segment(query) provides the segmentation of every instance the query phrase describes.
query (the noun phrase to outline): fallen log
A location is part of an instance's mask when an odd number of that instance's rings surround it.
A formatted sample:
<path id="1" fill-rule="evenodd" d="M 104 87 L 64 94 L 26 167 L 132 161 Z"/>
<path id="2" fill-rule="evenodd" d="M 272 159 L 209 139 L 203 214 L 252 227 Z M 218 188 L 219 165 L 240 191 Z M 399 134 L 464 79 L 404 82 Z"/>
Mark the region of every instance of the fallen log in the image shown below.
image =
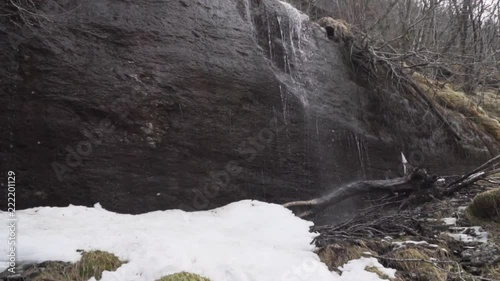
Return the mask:
<path id="1" fill-rule="evenodd" d="M 298 216 L 303 218 L 311 216 L 323 210 L 329 206 L 336 204 L 348 198 L 356 195 L 374 192 L 403 193 L 408 197 L 412 194 L 418 191 L 426 190 L 425 194 L 429 194 L 428 190 L 432 189 L 433 193 L 440 197 L 449 196 L 462 189 L 480 180 L 485 180 L 489 177 L 500 172 L 500 155 L 493 158 L 450 183 L 443 188 L 436 185 L 438 177 L 429 175 L 425 169 L 417 168 L 405 176 L 386 180 L 371 180 L 354 182 L 341 187 L 323 196 L 309 200 L 303 201 L 296 201 L 285 203 L 283 206 L 290 209 L 297 208 L 306 208 L 305 211 L 298 212 Z"/>
<path id="2" fill-rule="evenodd" d="M 376 180 L 360 181 L 349 184 L 339 188 L 324 196 L 310 200 L 304 201 L 295 201 L 284 204 L 283 206 L 287 208 L 300 207 L 308 207 L 309 209 L 298 214 L 299 217 L 308 217 L 328 207 L 329 205 L 338 203 L 352 196 L 363 193 L 372 192 L 387 192 L 391 193 L 408 192 L 425 189 L 433 187 L 438 177 L 428 175 L 425 169 L 415 169 L 409 174 L 403 177 L 385 180 Z"/>

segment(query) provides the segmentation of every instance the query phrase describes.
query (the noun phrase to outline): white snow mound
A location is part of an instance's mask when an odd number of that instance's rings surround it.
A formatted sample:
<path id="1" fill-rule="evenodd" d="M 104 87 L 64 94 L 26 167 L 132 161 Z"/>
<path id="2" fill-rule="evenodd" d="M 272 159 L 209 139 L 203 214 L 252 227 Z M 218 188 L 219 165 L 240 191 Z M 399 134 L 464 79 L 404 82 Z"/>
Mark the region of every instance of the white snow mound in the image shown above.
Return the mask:
<path id="1" fill-rule="evenodd" d="M 337 274 L 329 271 L 326 265 L 321 263 L 310 242 L 316 235 L 308 231 L 312 223 L 294 216 L 292 212 L 280 205 L 248 200 L 243 200 L 211 211 L 187 212 L 177 210 L 159 211 L 137 215 L 118 214 L 105 210 L 97 204 L 94 208 L 71 206 L 62 208 L 50 207 L 41 207 L 19 211 L 15 214 L 18 220 L 17 241 L 17 262 L 40 262 L 50 260 L 74 262 L 80 258 L 79 250 L 102 250 L 115 254 L 122 260 L 127 262 L 114 272 L 104 272 L 101 281 L 153 281 L 163 276 L 182 271 L 186 271 L 202 275 L 213 281 L 250 281 L 347 280 Z M 358 270 L 357 281 L 380 280 L 375 274 L 364 271 L 364 264 L 375 264 L 376 260 L 363 260 L 362 262 L 347 264 L 344 270 L 352 277 Z M 4 261 L 8 251 L 7 238 L 4 243 L 0 243 L 0 262 Z M 8 213 L 0 211 L 0 221 L 7 222 Z"/>

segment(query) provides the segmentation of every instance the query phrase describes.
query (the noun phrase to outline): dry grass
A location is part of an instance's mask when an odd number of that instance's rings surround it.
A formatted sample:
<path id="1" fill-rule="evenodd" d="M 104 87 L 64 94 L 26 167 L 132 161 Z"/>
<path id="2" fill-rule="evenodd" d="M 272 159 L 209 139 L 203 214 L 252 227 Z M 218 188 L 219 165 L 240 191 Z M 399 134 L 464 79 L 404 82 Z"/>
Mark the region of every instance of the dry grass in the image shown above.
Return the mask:
<path id="1" fill-rule="evenodd" d="M 480 106 L 462 92 L 454 90 L 449 84 L 439 85 L 437 82 L 433 81 L 418 73 L 414 73 L 412 77 L 419 86 L 434 100 L 443 107 L 462 114 L 466 118 L 471 120 L 481 127 L 486 133 L 493 137 L 496 141 L 500 143 L 500 124 L 499 120 L 493 117 Z M 488 106 L 495 109 L 496 111 L 500 111 L 500 105 L 496 106 L 488 102 Z"/>
<path id="2" fill-rule="evenodd" d="M 339 272 L 338 267 L 342 266 L 351 260 L 358 259 L 362 257 L 364 252 L 369 252 L 376 255 L 377 253 L 368 248 L 366 244 L 362 241 L 357 241 L 355 242 L 347 242 L 332 244 L 325 247 L 320 248 L 317 253 L 321 261 L 327 265 L 330 271 L 335 271 Z"/>
<path id="3" fill-rule="evenodd" d="M 65 281 L 86 281 L 94 276 L 98 280 L 100 280 L 104 271 L 114 271 L 120 267 L 122 263 L 115 255 L 102 251 L 91 251 L 82 253 L 81 260 L 73 264 L 69 263 L 53 262 L 48 262 L 43 272 L 34 278 L 34 281 L 52 280 Z"/>
<path id="4" fill-rule="evenodd" d="M 449 251 L 442 250 L 441 248 L 426 248 L 412 245 L 408 245 L 402 248 L 398 248 L 394 249 L 394 245 L 387 242 L 383 243 L 379 242 L 375 243 L 369 240 L 365 241 L 357 240 L 359 241 L 346 241 L 333 244 L 320 248 L 317 253 L 321 261 L 327 265 L 329 270 L 341 273 L 338 269 L 349 261 L 368 256 L 366 252 L 370 252 L 372 256 L 381 257 L 381 261 L 384 266 L 397 269 L 396 280 L 429 281 L 446 281 L 449 273 L 454 265 L 453 263 L 438 263 L 435 266 L 428 261 L 434 260 L 449 261 L 450 257 Z M 388 276 L 375 267 L 366 267 L 364 270 L 375 273 L 382 279 L 389 279 Z M 378 253 L 374 252 L 375 248 Z"/>
<path id="5" fill-rule="evenodd" d="M 203 277 L 192 273 L 184 272 L 179 272 L 181 273 L 177 273 L 166 276 L 161 278 L 155 281 L 211 281 L 208 279 Z"/>
<path id="6" fill-rule="evenodd" d="M 428 261 L 432 258 L 436 258 L 430 250 L 419 248 L 403 248 L 392 252 L 387 255 L 388 257 L 399 260 L 397 261 L 390 260 L 390 265 L 391 267 L 401 271 L 409 280 L 422 281 L 446 281 L 448 276 L 448 269 L 443 269 L 423 261 Z M 411 261 L 405 261 L 407 260 L 413 260 Z M 415 260 L 421 260 L 419 261 L 413 261 Z"/>
<path id="7" fill-rule="evenodd" d="M 472 97 L 474 101 L 475 102 L 483 107 L 485 111 L 486 111 L 491 114 L 495 118 L 500 120 L 500 93 L 495 90 L 486 90 L 482 91 L 479 91 L 476 96 Z"/>
<path id="8" fill-rule="evenodd" d="M 497 266 L 492 266 L 488 267 L 482 272 L 481 276 L 492 280 L 500 280 L 500 264 L 495 265 Z"/>
<path id="9" fill-rule="evenodd" d="M 333 39 L 338 42 L 343 41 L 350 40 L 353 38 L 353 34 L 351 33 L 349 24 L 345 21 L 341 19 L 334 19 L 330 17 L 324 17 L 318 20 L 318 24 L 323 27 L 327 30 L 329 36 Z"/>

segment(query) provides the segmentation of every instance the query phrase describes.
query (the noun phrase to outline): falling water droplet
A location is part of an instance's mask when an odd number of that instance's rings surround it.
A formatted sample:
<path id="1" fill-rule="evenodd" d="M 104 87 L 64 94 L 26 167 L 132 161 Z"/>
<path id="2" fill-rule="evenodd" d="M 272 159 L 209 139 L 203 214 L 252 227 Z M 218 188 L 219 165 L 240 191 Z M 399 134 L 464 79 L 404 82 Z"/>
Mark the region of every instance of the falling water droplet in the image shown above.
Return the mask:
<path id="1" fill-rule="evenodd" d="M 362 145 L 363 147 L 362 141 L 356 136 L 358 135 L 354 135 L 356 144 L 357 146 L 358 153 L 358 157 L 362 170 L 364 179 L 366 179 L 366 175 L 365 162 L 363 155 L 363 150 Z"/>

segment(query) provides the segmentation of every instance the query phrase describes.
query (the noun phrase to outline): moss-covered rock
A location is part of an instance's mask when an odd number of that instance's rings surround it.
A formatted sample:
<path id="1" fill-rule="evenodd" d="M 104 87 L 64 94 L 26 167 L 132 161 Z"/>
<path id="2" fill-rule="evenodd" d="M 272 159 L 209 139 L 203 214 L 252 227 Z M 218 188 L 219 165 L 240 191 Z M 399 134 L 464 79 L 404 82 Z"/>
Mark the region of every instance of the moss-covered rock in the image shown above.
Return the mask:
<path id="1" fill-rule="evenodd" d="M 69 263 L 53 262 L 45 262 L 44 265 L 43 271 L 34 278 L 33 281 L 52 280 L 57 280 L 86 281 L 94 276 L 98 280 L 100 280 L 104 271 L 114 271 L 120 267 L 123 263 L 116 256 L 110 253 L 102 251 L 91 251 L 89 252 L 83 252 L 80 261 L 73 264 Z"/>
<path id="2" fill-rule="evenodd" d="M 80 277 L 87 279 L 94 277 L 98 280 L 101 279 L 103 271 L 114 271 L 120 267 L 122 263 L 116 256 L 110 253 L 102 251 L 93 251 L 89 252 L 84 252 L 80 261 L 76 263 L 76 268 L 78 269 Z"/>
<path id="3" fill-rule="evenodd" d="M 179 272 L 181 273 L 170 274 L 172 275 L 165 276 L 155 281 L 210 281 L 209 279 L 196 274 L 185 272 Z"/>
<path id="4" fill-rule="evenodd" d="M 466 212 L 469 217 L 481 219 L 485 220 L 492 220 L 500 223 L 500 188 L 496 188 L 488 191 L 477 194 L 474 198 L 472 203 L 467 208 Z"/>

